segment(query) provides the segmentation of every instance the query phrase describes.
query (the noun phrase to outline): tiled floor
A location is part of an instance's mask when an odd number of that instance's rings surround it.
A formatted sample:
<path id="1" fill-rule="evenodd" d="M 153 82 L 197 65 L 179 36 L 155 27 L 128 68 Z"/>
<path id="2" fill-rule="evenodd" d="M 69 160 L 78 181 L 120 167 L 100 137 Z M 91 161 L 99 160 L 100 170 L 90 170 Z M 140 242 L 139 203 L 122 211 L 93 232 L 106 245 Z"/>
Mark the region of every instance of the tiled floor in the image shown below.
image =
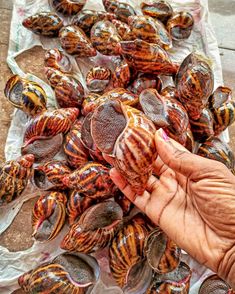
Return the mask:
<path id="1" fill-rule="evenodd" d="M 235 0 L 209 0 L 209 4 L 211 11 L 211 18 L 213 23 L 219 44 L 223 68 L 224 84 L 230 87 L 235 91 Z M 12 4 L 13 0 L 0 0 L 0 15 L 2 31 L 0 35 L 0 109 L 1 113 L 0 120 L 0 160 L 4 160 L 4 153 L 3 153 L 6 136 L 10 121 L 10 113 L 12 112 L 12 108 L 6 101 L 4 97 L 3 91 L 6 81 L 11 74 L 6 63 L 8 44 L 9 29 L 11 17 Z M 30 220 L 33 203 L 32 201 L 25 204 L 10 229 L 5 232 L 0 238 L 0 244 L 9 248 L 9 250 L 16 251 L 25 249 L 32 245 Z M 33 64 L 28 57 L 30 52 L 22 54 L 18 60 L 22 68 L 30 72 L 36 72 L 40 77 L 43 63 L 43 53 L 40 47 L 32 50 L 36 53 L 37 59 Z M 235 152 L 235 125 L 230 128 L 231 140 L 231 146 Z"/>

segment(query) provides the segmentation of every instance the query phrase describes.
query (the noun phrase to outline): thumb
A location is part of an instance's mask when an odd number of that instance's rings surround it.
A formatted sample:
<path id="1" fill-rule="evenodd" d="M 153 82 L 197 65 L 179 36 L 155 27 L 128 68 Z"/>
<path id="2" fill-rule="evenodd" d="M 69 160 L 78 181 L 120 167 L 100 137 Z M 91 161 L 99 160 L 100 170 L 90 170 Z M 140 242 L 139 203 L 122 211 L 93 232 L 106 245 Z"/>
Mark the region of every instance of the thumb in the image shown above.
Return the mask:
<path id="1" fill-rule="evenodd" d="M 165 133 L 163 129 L 159 129 L 155 135 L 155 141 L 158 154 L 163 162 L 169 167 L 176 172 L 178 172 L 188 177 L 194 172 L 201 169 L 206 165 L 208 166 L 208 159 L 203 158 L 197 155 L 191 153 L 184 147 L 172 139 L 168 138 L 167 134 Z"/>

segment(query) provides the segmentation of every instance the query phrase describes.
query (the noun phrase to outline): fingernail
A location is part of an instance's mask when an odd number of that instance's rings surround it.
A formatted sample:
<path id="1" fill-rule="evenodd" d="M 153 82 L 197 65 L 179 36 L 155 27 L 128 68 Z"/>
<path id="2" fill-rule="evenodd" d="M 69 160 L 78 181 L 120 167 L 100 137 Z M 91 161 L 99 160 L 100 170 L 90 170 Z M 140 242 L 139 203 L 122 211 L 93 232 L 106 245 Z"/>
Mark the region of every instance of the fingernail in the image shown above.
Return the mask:
<path id="1" fill-rule="evenodd" d="M 165 141 L 167 142 L 171 140 L 170 139 L 164 130 L 162 128 L 157 131 L 158 135 L 159 136 Z"/>

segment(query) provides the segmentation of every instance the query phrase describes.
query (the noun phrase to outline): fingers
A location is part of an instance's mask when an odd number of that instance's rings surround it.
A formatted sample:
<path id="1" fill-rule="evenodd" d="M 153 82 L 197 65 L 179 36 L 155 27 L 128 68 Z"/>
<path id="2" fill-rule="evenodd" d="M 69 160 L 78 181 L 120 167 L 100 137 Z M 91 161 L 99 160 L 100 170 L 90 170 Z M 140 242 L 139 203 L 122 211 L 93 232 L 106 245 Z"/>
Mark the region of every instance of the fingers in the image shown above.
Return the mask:
<path id="1" fill-rule="evenodd" d="M 163 163 L 169 167 L 176 172 L 180 173 L 188 177 L 193 173 L 204 168 L 208 165 L 208 159 L 206 159 L 191 153 L 185 148 L 178 143 L 173 140 L 168 138 L 164 131 L 161 129 L 156 132 L 155 141 L 156 139 L 156 145 L 157 151 Z M 209 162 L 210 164 L 210 159 Z"/>

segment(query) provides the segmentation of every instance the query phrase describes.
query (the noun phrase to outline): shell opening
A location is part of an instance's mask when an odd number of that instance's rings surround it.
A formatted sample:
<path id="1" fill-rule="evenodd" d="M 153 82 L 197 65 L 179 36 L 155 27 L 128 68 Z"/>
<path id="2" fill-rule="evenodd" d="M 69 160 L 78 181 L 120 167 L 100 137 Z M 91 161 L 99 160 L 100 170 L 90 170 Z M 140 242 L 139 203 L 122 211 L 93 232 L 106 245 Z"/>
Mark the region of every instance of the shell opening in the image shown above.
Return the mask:
<path id="1" fill-rule="evenodd" d="M 42 190 L 47 190 L 53 188 L 53 184 L 49 181 L 46 175 L 43 171 L 36 169 L 34 170 L 33 183 L 37 188 L 38 188 Z"/>
<path id="2" fill-rule="evenodd" d="M 109 101 L 99 106 L 94 113 L 91 123 L 91 133 L 93 138 L 96 143 L 97 147 L 104 153 L 111 154 L 114 148 L 117 139 L 126 127 L 127 121 L 125 116 L 123 113 L 121 105 L 119 101 Z"/>

